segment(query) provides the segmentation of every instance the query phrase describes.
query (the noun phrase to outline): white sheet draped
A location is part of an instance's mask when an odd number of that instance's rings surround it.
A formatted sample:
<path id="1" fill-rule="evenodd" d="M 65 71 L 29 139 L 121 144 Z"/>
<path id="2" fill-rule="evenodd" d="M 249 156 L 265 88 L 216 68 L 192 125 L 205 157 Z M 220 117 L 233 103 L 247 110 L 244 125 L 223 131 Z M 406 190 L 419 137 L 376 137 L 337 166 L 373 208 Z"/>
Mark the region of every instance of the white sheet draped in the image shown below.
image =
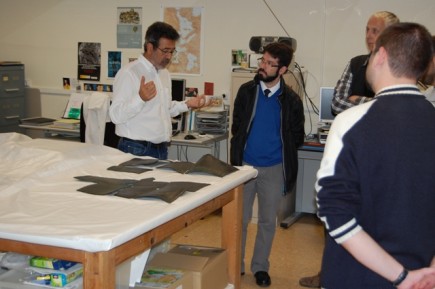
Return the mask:
<path id="1" fill-rule="evenodd" d="M 240 167 L 238 171 L 223 178 L 206 175 L 184 175 L 167 170 L 158 170 L 137 174 L 109 171 L 108 167 L 130 160 L 134 156 L 109 147 L 90 144 L 44 139 L 32 139 L 16 133 L 0 134 L 0 238 L 78 249 L 94 252 L 109 250 L 182 214 L 210 200 L 256 176 L 257 171 L 250 167 Z M 73 176 L 88 175 L 118 178 L 140 179 L 153 177 L 158 181 L 188 181 L 208 183 L 212 184 L 196 192 L 187 192 L 171 204 L 158 200 L 149 199 L 145 200 L 126 199 L 113 196 L 98 196 L 81 193 L 76 190 L 87 184 L 76 180 Z"/>

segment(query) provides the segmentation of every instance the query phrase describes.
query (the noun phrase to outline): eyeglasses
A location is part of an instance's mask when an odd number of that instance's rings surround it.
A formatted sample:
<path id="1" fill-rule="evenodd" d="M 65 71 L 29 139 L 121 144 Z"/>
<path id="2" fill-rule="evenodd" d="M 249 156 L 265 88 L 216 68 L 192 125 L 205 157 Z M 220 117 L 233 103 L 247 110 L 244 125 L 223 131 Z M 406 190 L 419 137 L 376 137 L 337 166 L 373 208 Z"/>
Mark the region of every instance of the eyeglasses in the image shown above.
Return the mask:
<path id="1" fill-rule="evenodd" d="M 271 61 L 267 61 L 262 57 L 257 60 L 259 66 L 263 64 L 264 64 L 270 67 L 279 67 L 279 65 L 277 64 L 272 63 Z"/>
<path id="2" fill-rule="evenodd" d="M 158 47 L 156 48 L 159 49 L 163 54 L 167 55 L 171 54 L 173 57 L 177 52 L 177 50 L 175 49 L 172 50 L 168 49 L 162 49 Z"/>

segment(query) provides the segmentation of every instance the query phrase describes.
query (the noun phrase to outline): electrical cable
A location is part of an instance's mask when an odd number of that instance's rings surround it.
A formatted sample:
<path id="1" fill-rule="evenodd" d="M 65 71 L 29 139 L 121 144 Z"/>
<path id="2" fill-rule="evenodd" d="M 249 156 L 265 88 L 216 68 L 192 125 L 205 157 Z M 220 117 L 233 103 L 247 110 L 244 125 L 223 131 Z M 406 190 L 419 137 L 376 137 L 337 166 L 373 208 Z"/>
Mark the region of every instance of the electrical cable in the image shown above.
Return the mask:
<path id="1" fill-rule="evenodd" d="M 263 0 L 264 3 L 272 14 L 277 21 L 278 23 L 284 31 L 288 37 L 290 37 L 289 33 L 286 30 L 280 21 L 275 14 L 266 1 L 267 0 Z"/>
<path id="2" fill-rule="evenodd" d="M 296 81 L 303 90 L 303 99 L 305 103 L 306 109 L 307 109 L 310 122 L 310 132 L 308 135 L 312 134 L 313 129 L 313 125 L 311 115 L 311 109 L 314 114 L 319 115 L 319 111 L 318 107 L 314 104 L 312 100 L 308 95 L 308 94 L 306 90 L 306 86 L 301 66 L 296 62 L 295 63 L 295 68 L 299 73 L 301 82 L 299 82 L 299 78 L 294 74 L 294 72 L 289 70 L 293 75 Z M 289 33 L 287 31 L 272 9 L 266 1 L 267 0 L 263 0 L 263 2 L 266 6 L 275 19 L 281 27 L 287 36 L 290 37 Z"/>

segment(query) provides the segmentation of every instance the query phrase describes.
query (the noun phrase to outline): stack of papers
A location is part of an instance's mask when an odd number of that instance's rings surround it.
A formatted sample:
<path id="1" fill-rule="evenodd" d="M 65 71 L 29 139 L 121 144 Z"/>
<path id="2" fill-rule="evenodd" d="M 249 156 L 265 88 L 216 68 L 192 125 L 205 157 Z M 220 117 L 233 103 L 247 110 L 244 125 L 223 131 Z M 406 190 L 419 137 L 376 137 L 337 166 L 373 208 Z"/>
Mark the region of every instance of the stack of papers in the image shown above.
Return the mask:
<path id="1" fill-rule="evenodd" d="M 75 130 L 80 128 L 80 120 L 74 119 L 59 119 L 55 121 L 54 121 L 52 126 L 54 127 L 68 129 Z"/>

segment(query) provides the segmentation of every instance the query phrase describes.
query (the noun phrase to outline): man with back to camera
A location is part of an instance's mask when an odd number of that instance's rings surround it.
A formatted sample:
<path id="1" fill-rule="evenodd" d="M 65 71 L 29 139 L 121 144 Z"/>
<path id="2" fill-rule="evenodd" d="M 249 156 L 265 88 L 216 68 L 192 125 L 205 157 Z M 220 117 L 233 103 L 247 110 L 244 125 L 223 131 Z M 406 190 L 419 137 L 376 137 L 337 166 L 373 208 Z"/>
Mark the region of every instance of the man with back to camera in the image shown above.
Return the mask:
<path id="1" fill-rule="evenodd" d="M 365 39 L 366 44 L 369 54 L 356 56 L 349 61 L 341 77 L 336 84 L 334 91 L 334 95 L 331 106 L 331 109 L 334 115 L 335 115 L 349 108 L 359 104 L 364 103 L 373 99 L 374 93 L 367 83 L 365 76 L 369 57 L 378 36 L 385 28 L 392 24 L 400 22 L 398 17 L 394 13 L 387 11 L 379 11 L 374 13 L 370 16 L 366 26 Z M 315 288 L 320 288 L 320 272 L 314 276 L 304 277 L 299 280 L 300 286 Z"/>
<path id="2" fill-rule="evenodd" d="M 241 273 L 245 274 L 245 267 L 244 258 L 248 224 L 252 217 L 252 208 L 256 195 L 258 199 L 258 226 L 253 255 L 250 268 L 256 279 L 256 284 L 262 287 L 271 286 L 271 280 L 269 274 L 269 257 L 276 227 L 276 220 L 279 207 L 284 195 L 292 190 L 296 181 L 298 161 L 297 156 L 297 148 L 304 143 L 304 113 L 301 99 L 284 81 L 282 75 L 287 72 L 288 66 L 293 56 L 293 51 L 288 45 L 281 43 L 271 43 L 265 47 L 263 55 L 259 60 L 259 67 L 254 80 L 247 82 L 240 87 L 234 103 L 230 157 L 232 165 L 240 166 L 246 164 L 253 166 L 258 172 L 258 176 L 244 185 L 243 199 L 242 254 Z"/>
<path id="3" fill-rule="evenodd" d="M 367 68 L 367 80 L 375 93 L 374 100 L 342 112 L 335 118 L 328 136 L 316 183 L 318 214 L 328 233 L 322 261 L 321 287 L 328 289 L 365 289 L 369 288 L 432 289 L 435 280 L 435 179 L 429 172 L 435 171 L 435 109 L 417 87 L 417 81 L 424 73 L 433 56 L 432 39 L 426 28 L 416 23 L 397 23 L 386 28 L 378 37 Z"/>
<path id="4" fill-rule="evenodd" d="M 144 52 L 139 58 L 123 67 L 116 75 L 113 87 L 113 97 L 109 112 L 112 122 L 116 124 L 116 134 L 121 137 L 118 146 L 121 151 L 141 156 L 149 156 L 161 159 L 167 159 L 169 142 L 171 138 L 172 130 L 171 118 L 191 108 L 198 108 L 205 105 L 205 96 L 192 97 L 182 102 L 172 101 L 171 92 L 171 80 L 169 72 L 166 68 L 176 52 L 176 43 L 180 37 L 178 32 L 169 24 L 162 22 L 155 22 L 147 29 L 145 37 Z"/>
<path id="5" fill-rule="evenodd" d="M 372 90 L 366 83 L 365 75 L 369 57 L 378 36 L 385 28 L 392 24 L 399 22 L 399 18 L 393 13 L 388 11 L 380 11 L 371 15 L 367 23 L 365 41 L 370 54 L 356 56 L 350 60 L 345 69 L 335 88 L 331 107 L 334 114 L 337 114 L 350 107 L 367 102 L 373 99 L 374 94 Z"/>

